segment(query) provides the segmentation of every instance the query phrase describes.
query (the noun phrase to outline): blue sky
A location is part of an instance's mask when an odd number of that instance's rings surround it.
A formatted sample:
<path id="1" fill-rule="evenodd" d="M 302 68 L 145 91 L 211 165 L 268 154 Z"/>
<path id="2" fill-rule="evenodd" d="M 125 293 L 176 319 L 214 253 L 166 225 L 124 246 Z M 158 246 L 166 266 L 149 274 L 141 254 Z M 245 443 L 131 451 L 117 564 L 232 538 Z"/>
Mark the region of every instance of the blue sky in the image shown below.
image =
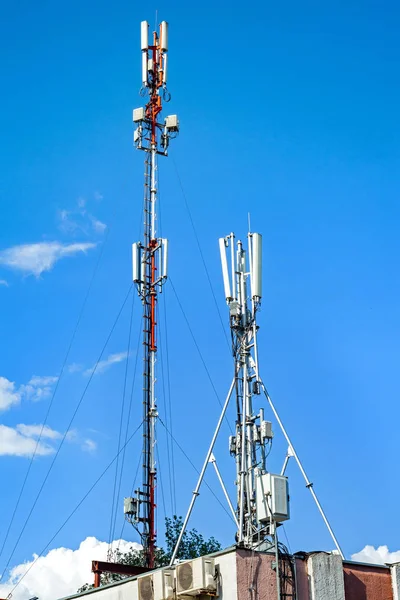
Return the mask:
<path id="1" fill-rule="evenodd" d="M 180 114 L 181 132 L 168 158 L 159 162 L 162 234 L 170 239 L 170 275 L 221 399 L 231 383 L 232 364 L 178 180 L 182 182 L 220 309 L 227 322 L 216 239 L 232 231 L 245 237 L 249 211 L 253 228 L 264 235 L 264 292 L 259 341 L 263 376 L 348 557 L 366 544 L 400 547 L 395 499 L 398 495 L 398 438 L 399 278 L 399 79 L 399 8 L 394 2 L 276 3 L 204 3 L 196 8 L 183 3 L 147 3 L 145 10 L 125 1 L 79 3 L 73 0 L 67 5 L 23 2 L 4 6 L 1 25 L 1 144 L 0 365 L 3 437 L 29 455 L 36 432 L 16 426 L 42 424 L 55 382 L 45 378 L 57 377 L 97 261 L 101 258 L 49 419 L 47 445 L 36 459 L 0 565 L 2 570 L 48 467 L 60 432 L 64 432 L 113 322 L 131 283 L 130 244 L 138 239 L 141 223 L 143 156 L 132 148 L 131 108 L 141 106 L 139 20 L 159 18 L 170 21 L 169 87 L 173 98 L 166 110 Z M 131 305 L 128 301 L 102 359 L 114 363 L 95 375 L 73 423 L 74 434 L 66 441 L 11 563 L 17 565 L 42 548 L 116 452 Z M 218 403 L 170 286 L 164 297 L 168 318 L 169 357 L 174 431 L 179 442 L 197 465 L 201 464 L 219 412 Z M 294 464 L 289 467 L 293 515 L 285 530 L 292 550 L 331 549 L 331 542 Z M 108 540 L 114 474 L 111 470 L 51 546 L 77 547 L 87 535 Z M 0 456 L 2 536 L 30 461 L 26 456 Z M 233 525 L 207 490 L 200 497 L 191 524 L 228 545 L 233 539 Z M 185 512 L 197 475 L 176 448 L 177 512 Z M 138 434 L 127 449 L 121 496 L 130 494 L 141 442 Z M 226 448 L 229 430 L 224 428 L 215 452 L 230 490 L 235 468 Z M 160 451 L 167 514 L 171 514 L 165 436 L 160 426 Z M 140 322 L 140 305 L 136 298 L 128 379 L 130 389 Z M 130 431 L 141 421 L 140 371 L 134 392 Z M 277 432 L 270 468 L 279 471 L 287 447 Z M 207 481 L 222 499 L 212 472 Z M 126 526 L 123 537 L 136 540 L 134 532 Z M 163 415 L 162 382 L 158 400 Z M 123 524 L 122 505 L 116 527 Z M 164 510 L 160 499 L 160 529 Z"/>

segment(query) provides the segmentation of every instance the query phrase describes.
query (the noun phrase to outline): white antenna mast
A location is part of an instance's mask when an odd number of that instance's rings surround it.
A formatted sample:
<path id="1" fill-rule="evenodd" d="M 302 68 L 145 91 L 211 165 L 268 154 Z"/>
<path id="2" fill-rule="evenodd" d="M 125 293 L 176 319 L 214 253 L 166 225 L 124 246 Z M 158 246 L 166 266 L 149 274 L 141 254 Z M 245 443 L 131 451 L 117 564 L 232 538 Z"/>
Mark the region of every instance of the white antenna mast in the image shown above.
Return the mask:
<path id="1" fill-rule="evenodd" d="M 343 553 L 294 447 L 259 374 L 257 335 L 258 330 L 257 319 L 262 297 L 262 236 L 257 233 L 248 233 L 247 252 L 241 240 L 236 242 L 233 232 L 219 241 L 225 298 L 228 305 L 234 362 L 234 376 L 204 462 L 181 530 L 171 558 L 170 565 L 174 564 L 181 542 L 201 487 L 208 462 L 213 464 L 226 497 L 227 491 L 213 457 L 213 449 L 229 404 L 230 399 L 235 390 L 237 413 L 235 434 L 229 438 L 230 454 L 235 457 L 236 469 L 237 506 L 234 512 L 237 529 L 236 540 L 238 545 L 255 550 L 274 550 L 277 586 L 277 598 L 281 600 L 279 554 L 277 528 L 290 517 L 288 482 L 285 472 L 290 456 L 295 459 L 340 555 L 344 558 Z M 254 411 L 253 400 L 263 392 L 289 446 L 281 474 L 271 474 L 267 468 L 267 451 L 273 437 L 271 422 L 264 419 L 264 408 Z M 227 497 L 230 509 L 232 504 Z"/>
<path id="2" fill-rule="evenodd" d="M 228 237 L 219 239 L 225 294 L 229 312 L 234 363 L 237 414 L 235 435 L 230 437 L 229 447 L 231 455 L 235 457 L 236 469 L 237 503 L 237 544 L 251 548 L 276 546 L 276 524 L 289 518 L 288 486 L 286 477 L 267 474 L 266 451 L 273 438 L 271 422 L 264 420 L 264 410 L 254 411 L 253 398 L 260 394 L 257 341 L 257 326 L 256 319 L 262 296 L 262 236 L 257 233 L 248 233 L 247 251 L 240 240 L 236 242 L 232 232 Z M 232 291 L 228 284 L 227 253 L 232 257 Z M 280 490 L 281 505 L 277 507 L 275 490 L 276 485 Z"/>

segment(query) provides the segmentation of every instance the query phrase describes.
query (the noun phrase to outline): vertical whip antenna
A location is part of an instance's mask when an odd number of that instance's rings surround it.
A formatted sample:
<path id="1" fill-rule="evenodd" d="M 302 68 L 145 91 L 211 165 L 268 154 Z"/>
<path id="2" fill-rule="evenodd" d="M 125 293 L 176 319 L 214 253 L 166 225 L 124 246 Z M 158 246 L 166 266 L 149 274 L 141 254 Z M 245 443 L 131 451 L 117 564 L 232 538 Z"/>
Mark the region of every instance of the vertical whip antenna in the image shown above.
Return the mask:
<path id="1" fill-rule="evenodd" d="M 161 123 L 162 101 L 169 102 L 171 97 L 167 89 L 168 22 L 163 21 L 149 40 L 149 24 L 144 20 L 141 24 L 142 79 L 141 96 L 149 96 L 146 106 L 133 110 L 133 121 L 137 127 L 134 133 L 134 145 L 145 153 L 144 210 L 144 230 L 142 242 L 134 243 L 132 248 L 133 278 L 143 305 L 143 479 L 141 489 L 135 490 L 135 498 L 125 498 L 124 509 L 127 520 L 133 524 L 140 534 L 145 556 L 145 566 L 153 569 L 156 546 L 156 481 L 157 477 L 156 452 L 156 422 L 158 415 L 157 408 L 156 385 L 157 330 L 156 311 L 158 296 L 167 278 L 167 240 L 157 237 L 157 194 L 158 190 L 157 163 L 158 155 L 167 156 L 170 140 L 178 134 L 180 125 L 176 114 L 168 116 Z"/>

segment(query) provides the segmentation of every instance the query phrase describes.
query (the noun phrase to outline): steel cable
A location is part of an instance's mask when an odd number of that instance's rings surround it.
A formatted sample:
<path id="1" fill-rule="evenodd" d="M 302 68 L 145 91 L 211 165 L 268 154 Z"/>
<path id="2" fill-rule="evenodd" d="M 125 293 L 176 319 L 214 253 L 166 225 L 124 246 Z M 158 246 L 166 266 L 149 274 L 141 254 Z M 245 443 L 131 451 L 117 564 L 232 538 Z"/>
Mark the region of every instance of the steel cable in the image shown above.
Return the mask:
<path id="1" fill-rule="evenodd" d="M 222 409 L 222 403 L 220 399 L 217 391 L 201 351 L 189 322 L 188 318 L 185 312 L 182 304 L 178 296 L 175 288 L 170 277 L 170 283 L 181 311 L 187 325 L 193 341 L 198 353 L 211 385 L 218 402 Z M 224 419 L 228 426 L 232 435 L 233 435 L 233 431 L 231 426 L 226 416 L 225 415 Z"/>
<path id="2" fill-rule="evenodd" d="M 125 305 L 131 292 L 133 284 L 131 284 L 127 293 L 119 310 L 94 367 L 90 375 L 87 383 L 71 417 L 67 428 L 62 438 L 47 472 L 37 494 L 13 548 L 0 578 L 0 580 L 3 580 L 6 571 L 12 559 L 32 514 L 48 479 L 62 447 L 69 432 L 80 407 L 95 373 L 98 365 L 102 357 L 114 330 L 118 322 Z"/>
<path id="3" fill-rule="evenodd" d="M 93 490 L 112 466 L 117 459 L 119 455 L 127 446 L 142 426 L 141 422 L 124 445 L 91 486 L 65 520 L 39 554 L 35 558 L 31 565 L 18 581 L 6 598 L 11 598 L 16 589 L 31 570 L 50 545 L 80 507 Z"/>
<path id="4" fill-rule="evenodd" d="M 168 396 L 165 395 L 164 360 L 164 356 L 162 348 L 161 323 L 161 319 L 158 317 L 159 327 L 159 334 L 160 342 L 163 395 L 165 414 L 167 425 L 169 419 L 169 425 L 172 432 L 173 428 L 171 398 L 170 375 L 169 363 L 168 340 L 166 303 L 166 294 L 167 284 L 163 289 L 164 293 L 163 304 L 164 311 L 165 333 L 166 364 L 167 378 L 167 386 Z M 174 450 L 172 440 L 171 444 L 167 433 L 167 455 L 169 476 L 171 503 L 172 512 L 176 514 L 176 484 L 175 477 Z M 162 199 L 160 183 L 158 180 L 158 196 L 159 216 L 160 230 L 161 238 L 163 233 L 162 224 Z M 161 312 L 158 309 L 158 314 Z"/>
<path id="5" fill-rule="evenodd" d="M 135 301 L 135 294 L 132 295 L 132 300 L 127 347 L 127 356 L 126 360 L 124 378 L 122 398 L 120 419 L 117 450 L 120 451 L 121 443 L 122 433 L 125 408 L 126 392 L 131 343 L 133 318 L 133 313 Z M 116 495 L 119 465 L 119 454 L 116 463 L 114 482 L 112 498 L 112 503 L 110 523 L 109 542 L 109 552 L 112 552 L 112 543 L 115 530 L 117 516 L 119 491 Z M 121 483 L 122 471 L 121 475 L 119 483 Z M 115 510 L 115 518 L 114 515 L 114 508 Z"/>
<path id="6" fill-rule="evenodd" d="M 169 364 L 169 354 L 168 331 L 168 325 L 166 305 L 166 296 L 165 294 L 163 303 L 164 307 L 165 336 L 166 363 L 167 379 L 168 401 L 169 423 L 170 431 L 171 429 L 171 436 L 173 432 L 172 404 L 171 399 L 170 369 Z M 175 469 L 174 446 L 171 441 L 171 461 L 172 471 L 173 493 L 173 511 L 176 515 L 176 486 Z"/>
<path id="7" fill-rule="evenodd" d="M 210 486 L 205 479 L 203 479 L 204 483 L 209 490 L 220 505 L 224 511 L 236 526 L 236 524 L 230 512 L 226 508 Z M 173 437 L 169 431 L 172 439 L 182 453 L 188 461 L 197 474 L 200 474 L 200 472 L 174 436 Z M 166 426 L 160 417 L 157 418 L 166 430 Z"/>
<path id="8" fill-rule="evenodd" d="M 133 375 L 131 390 L 130 399 L 128 410 L 127 420 L 125 434 L 125 442 L 121 462 L 120 478 L 119 479 L 118 492 L 116 498 L 120 497 L 120 493 L 122 485 L 122 478 L 124 469 L 126 453 L 126 443 L 128 436 L 131 415 L 132 403 L 133 399 L 134 387 L 136 379 L 137 369 L 137 365 L 139 353 L 139 348 L 141 336 L 141 330 L 139 327 L 139 332 L 136 350 L 136 354 Z M 133 488 L 135 483 L 141 459 L 141 453 L 139 456 L 139 461 L 134 480 Z M 121 529 L 120 540 L 122 537 L 122 535 L 126 521 L 124 517 L 123 524 Z M 115 530 L 117 515 L 117 510 L 115 516 L 114 530 Z M 133 496 L 133 492 L 132 490 L 131 496 Z M 119 545 L 118 543 L 117 549 L 119 549 Z"/>
<path id="9" fill-rule="evenodd" d="M 110 228 L 108 228 L 97 260 L 91 277 L 89 283 L 73 332 L 64 357 L 59 375 L 44 418 L 34 450 L 32 455 L 11 517 L 0 551 L 0 558 L 2 555 L 13 523 L 28 479 L 30 474 L 31 469 L 39 447 L 40 442 L 52 408 L 60 383 L 67 362 L 78 330 L 82 319 L 97 271 L 104 253 L 104 249 L 109 236 Z"/>
<path id="10" fill-rule="evenodd" d="M 159 345 L 161 364 L 161 372 L 162 384 L 163 396 L 162 394 L 165 416 L 167 425 L 168 427 L 168 414 L 166 402 L 166 391 L 164 371 L 163 342 L 162 344 L 163 338 L 161 332 L 162 332 L 161 323 L 160 319 L 158 317 L 159 327 Z M 171 503 L 171 512 L 174 513 L 174 494 L 173 489 L 175 486 L 172 482 L 172 471 L 171 462 L 170 441 L 168 433 L 166 437 L 167 455 L 168 468 L 169 482 L 170 495 Z"/>
<path id="11" fill-rule="evenodd" d="M 225 339 L 228 345 L 229 350 L 231 350 L 231 345 L 228 339 L 226 330 L 218 304 L 214 290 L 209 273 L 204 257 L 193 219 L 188 202 L 186 194 L 184 190 L 182 181 L 175 161 L 174 160 L 173 156 L 171 156 L 175 169 L 178 180 L 184 200 L 185 206 L 187 210 L 189 218 L 201 258 L 206 275 L 212 295 L 222 329 L 224 334 Z"/>

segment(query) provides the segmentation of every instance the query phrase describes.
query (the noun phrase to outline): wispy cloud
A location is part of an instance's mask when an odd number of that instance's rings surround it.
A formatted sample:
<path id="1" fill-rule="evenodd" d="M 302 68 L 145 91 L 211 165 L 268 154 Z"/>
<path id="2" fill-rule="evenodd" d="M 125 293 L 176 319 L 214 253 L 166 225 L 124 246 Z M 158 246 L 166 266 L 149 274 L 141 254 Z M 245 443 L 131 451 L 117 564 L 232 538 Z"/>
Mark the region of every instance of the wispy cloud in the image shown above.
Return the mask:
<path id="1" fill-rule="evenodd" d="M 89 438 L 88 438 L 84 440 L 81 446 L 81 448 L 85 451 L 90 453 L 94 453 L 97 449 L 97 443 L 93 440 Z"/>
<path id="2" fill-rule="evenodd" d="M 51 395 L 53 386 L 59 378 L 51 376 L 33 376 L 27 384 L 18 385 L 4 377 L 0 377 L 0 412 L 8 409 L 12 406 L 20 403 L 22 399 L 37 401 L 45 399 Z"/>
<path id="3" fill-rule="evenodd" d="M 83 370 L 83 366 L 81 364 L 75 363 L 71 363 L 67 368 L 68 372 L 72 374 L 75 373 L 80 372 Z"/>
<path id="4" fill-rule="evenodd" d="M 22 272 L 28 275 L 34 275 L 38 278 L 44 271 L 50 271 L 53 267 L 60 259 L 73 256 L 80 253 L 85 253 L 97 245 L 94 243 L 82 243 L 64 244 L 56 242 L 42 242 L 30 244 L 19 245 L 0 251 L 0 264 L 12 269 Z"/>
<path id="5" fill-rule="evenodd" d="M 91 375 L 95 369 L 95 374 L 101 374 L 113 365 L 119 363 L 127 359 L 128 353 L 126 352 L 122 352 L 120 353 L 115 353 L 108 356 L 107 359 L 101 361 L 96 365 L 84 371 L 84 375 Z"/>
<path id="6" fill-rule="evenodd" d="M 99 234 L 103 234 L 107 227 L 106 224 L 101 221 L 87 209 L 87 200 L 83 197 L 79 197 L 76 202 L 76 206 L 72 209 L 62 209 L 59 213 L 59 229 L 64 233 L 72 235 L 81 234 L 89 235 L 93 233 Z M 95 199 L 98 200 L 102 198 L 100 194 L 98 198 L 95 193 Z"/>
<path id="7" fill-rule="evenodd" d="M 0 377 L 0 412 L 8 409 L 12 406 L 20 403 L 22 394 L 16 386 L 15 383 L 10 381 L 4 377 Z"/>
<path id="8" fill-rule="evenodd" d="M 9 456 L 19 456 L 23 457 L 30 456 L 36 451 L 36 455 L 43 456 L 54 453 L 54 448 L 45 441 L 38 442 L 38 432 L 34 436 L 32 432 L 27 434 L 18 429 L 26 427 L 29 429 L 29 426 L 19 425 L 15 428 L 0 425 L 0 456 L 8 455 Z M 39 428 L 40 426 L 33 426 Z"/>
<path id="9" fill-rule="evenodd" d="M 14 427 L 9 427 L 4 425 L 0 425 L 0 456 L 5 455 L 13 456 L 30 457 L 34 453 L 39 456 L 45 456 L 54 453 L 56 449 L 54 442 L 63 438 L 65 434 L 46 425 L 38 424 L 18 424 Z M 79 443 L 82 449 L 87 450 L 87 442 L 91 442 L 91 440 L 82 440 L 75 430 L 67 431 L 65 438 L 67 442 Z M 93 450 L 97 447 L 95 442 L 93 442 L 94 447 Z"/>
<path id="10" fill-rule="evenodd" d="M 22 435 L 29 438 L 36 437 L 40 437 L 44 439 L 50 439 L 52 440 L 59 439 L 63 436 L 61 433 L 52 429 L 48 426 L 38 425 L 34 425 L 18 424 L 15 429 Z"/>
<path id="11" fill-rule="evenodd" d="M 106 229 L 107 226 L 102 222 L 96 218 L 92 216 L 91 217 L 92 226 L 96 233 L 103 234 Z"/>
<path id="12" fill-rule="evenodd" d="M 21 391 L 27 399 L 34 401 L 38 401 L 43 400 L 51 396 L 52 392 L 52 388 L 57 381 L 58 381 L 58 377 L 50 376 L 33 376 L 27 384 L 20 387 Z"/>
<path id="13" fill-rule="evenodd" d="M 36 387 L 43 386 L 50 386 L 54 384 L 58 381 L 58 377 L 56 376 L 33 376 L 28 383 L 28 385 L 31 385 Z"/>
<path id="14" fill-rule="evenodd" d="M 7 281 L 6 280 L 0 279 L 0 286 L 9 287 L 9 285 Z"/>

